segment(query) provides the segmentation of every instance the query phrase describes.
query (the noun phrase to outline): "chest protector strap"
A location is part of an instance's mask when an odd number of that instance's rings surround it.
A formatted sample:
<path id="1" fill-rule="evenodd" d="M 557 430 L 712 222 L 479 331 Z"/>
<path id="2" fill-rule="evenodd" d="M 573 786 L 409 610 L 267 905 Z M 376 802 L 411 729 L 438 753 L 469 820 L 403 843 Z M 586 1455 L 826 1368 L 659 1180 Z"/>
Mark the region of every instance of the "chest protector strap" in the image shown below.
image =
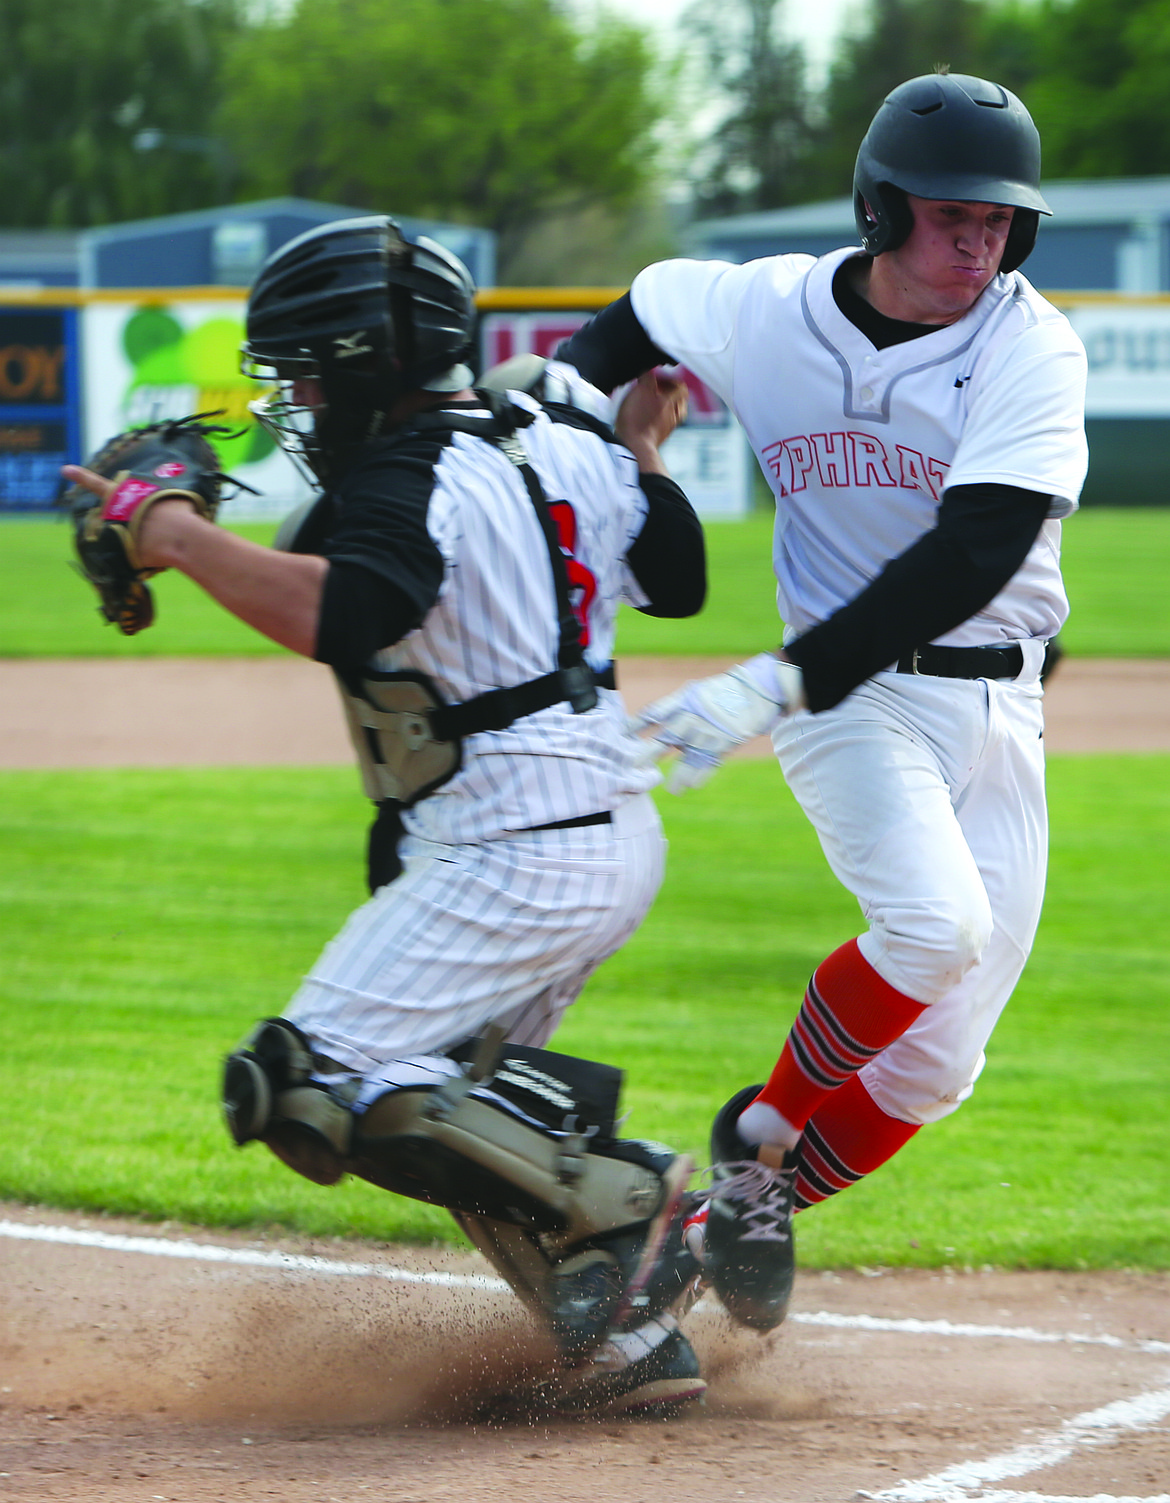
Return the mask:
<path id="1" fill-rule="evenodd" d="M 596 706 L 598 685 L 613 687 L 612 667 L 597 675 L 584 660 L 578 621 L 572 609 L 566 565 L 555 526 L 541 483 L 515 430 L 532 422 L 532 415 L 505 403 L 496 393 L 482 393 L 493 417 L 485 419 L 444 412 L 417 415 L 412 426 L 417 429 L 468 432 L 493 444 L 512 462 L 523 479 L 548 549 L 557 602 L 559 636 L 557 670 L 520 685 L 495 689 L 459 704 L 446 703 L 432 679 L 419 672 L 381 672 L 367 668 L 358 673 L 336 673 L 367 796 L 379 803 L 389 798 L 406 806 L 429 794 L 453 776 L 462 766 L 462 739 L 479 731 L 503 730 L 522 717 L 567 700 L 576 715 Z"/>

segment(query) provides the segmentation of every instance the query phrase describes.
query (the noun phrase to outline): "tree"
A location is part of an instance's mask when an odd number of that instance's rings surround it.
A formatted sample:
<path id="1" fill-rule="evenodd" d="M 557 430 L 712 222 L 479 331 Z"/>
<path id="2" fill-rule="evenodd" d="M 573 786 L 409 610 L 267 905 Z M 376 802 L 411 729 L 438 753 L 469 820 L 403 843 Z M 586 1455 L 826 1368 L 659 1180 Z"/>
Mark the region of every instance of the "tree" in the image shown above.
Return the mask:
<path id="1" fill-rule="evenodd" d="M 647 180 L 654 157 L 653 132 L 664 108 L 652 78 L 655 58 L 643 32 L 604 13 L 584 31 L 552 0 L 338 0 L 299 0 L 294 9 L 242 34 L 230 60 L 227 98 L 219 120 L 243 163 L 242 195 L 298 194 L 362 208 L 470 222 L 494 229 L 503 237 L 503 259 L 543 211 L 597 203 L 627 204 Z"/>
<path id="2" fill-rule="evenodd" d="M 226 196 L 223 149 L 207 135 L 208 110 L 215 105 L 223 44 L 239 24 L 234 0 L 0 0 L 0 54 L 4 59 L 0 107 L 0 223 L 11 226 L 83 226 L 207 206 Z M 153 151 L 136 151 L 135 137 L 156 143 Z"/>
<path id="3" fill-rule="evenodd" d="M 822 139 L 812 163 L 824 198 L 850 194 L 857 150 L 875 112 L 887 94 L 900 83 L 945 65 L 951 72 L 993 77 L 1011 86 L 1009 79 L 1000 77 L 989 62 L 996 49 L 987 32 L 987 10 L 984 0 L 870 0 L 869 12 L 860 30 L 845 35 L 838 43 L 820 104 L 823 112 Z"/>
<path id="4" fill-rule="evenodd" d="M 695 191 L 699 211 L 717 214 L 766 209 L 803 201 L 811 184 L 807 166 L 813 140 L 803 47 L 786 39 L 781 28 L 782 0 L 737 0 L 714 11 L 705 0 L 700 0 L 684 14 L 684 27 L 700 42 L 713 80 L 730 108 L 704 145 Z"/>
<path id="5" fill-rule="evenodd" d="M 1027 88 L 1027 102 L 1041 131 L 1046 175 L 1062 177 L 1138 176 L 1170 173 L 1170 11 L 1161 0 L 1045 0 L 1030 19 L 1033 76 Z"/>

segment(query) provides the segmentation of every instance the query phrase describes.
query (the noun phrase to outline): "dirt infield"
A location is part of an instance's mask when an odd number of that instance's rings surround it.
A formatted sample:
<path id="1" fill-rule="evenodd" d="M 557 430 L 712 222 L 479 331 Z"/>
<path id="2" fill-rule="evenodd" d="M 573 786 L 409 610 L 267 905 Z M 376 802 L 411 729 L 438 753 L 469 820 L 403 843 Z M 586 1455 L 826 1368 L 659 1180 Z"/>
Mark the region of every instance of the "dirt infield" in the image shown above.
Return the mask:
<path id="1" fill-rule="evenodd" d="M 256 1239 L 0 1205 L 0 1500 L 83 1500 L 87 1503 L 447 1503 L 657 1503 L 843 1503 L 859 1496 L 889 1503 L 1170 1503 L 1170 1275 L 863 1271 L 801 1275 L 788 1323 L 767 1339 L 735 1327 L 705 1300 L 687 1322 L 711 1385 L 705 1406 L 667 1423 L 502 1417 L 497 1398 L 546 1369 L 547 1351 L 510 1296 L 484 1284 L 480 1260 L 448 1251 Z M 327 671 L 289 658 L 207 663 L 191 660 L 0 663 L 0 767 L 349 762 Z M 1055 752 L 1170 748 L 1170 664 L 1070 662 L 1062 664 L 1049 692 L 1047 744 Z M 713 664 L 623 663 L 622 686 L 632 707 Z"/>
<path id="2" fill-rule="evenodd" d="M 1165 1500 L 1170 1472 L 1170 1277 L 1117 1274 L 1009 1274 L 974 1271 L 811 1273 L 800 1279 L 788 1323 L 766 1339 L 736 1328 L 704 1300 L 687 1322 L 711 1383 L 706 1405 L 670 1422 L 488 1418 L 497 1396 L 545 1370 L 543 1344 L 509 1295 L 460 1282 L 484 1271 L 476 1259 L 448 1252 L 264 1241 L 0 1207 L 5 1312 L 0 1351 L 0 1497 L 24 1500 L 336 1503 L 474 1503 L 532 1499 L 539 1503 L 639 1503 L 676 1497 L 692 1503 L 840 1503 L 858 1496 L 916 1503 Z M 281 1251 L 318 1260 L 310 1269 L 276 1265 Z M 440 1272 L 446 1285 L 403 1281 Z"/>
<path id="3" fill-rule="evenodd" d="M 0 768 L 138 765 L 313 764 L 351 761 L 331 674 L 320 665 L 290 656 L 229 659 L 152 659 L 0 660 Z M 1170 749 L 1170 662 L 1163 660 L 1064 660 L 1051 681 L 1046 701 L 1046 742 L 1053 753 Z M 634 710 L 688 678 L 719 670 L 732 660 L 629 658 L 619 664 L 620 684 L 629 707 Z M 762 738 L 745 750 L 747 755 L 772 755 Z"/>

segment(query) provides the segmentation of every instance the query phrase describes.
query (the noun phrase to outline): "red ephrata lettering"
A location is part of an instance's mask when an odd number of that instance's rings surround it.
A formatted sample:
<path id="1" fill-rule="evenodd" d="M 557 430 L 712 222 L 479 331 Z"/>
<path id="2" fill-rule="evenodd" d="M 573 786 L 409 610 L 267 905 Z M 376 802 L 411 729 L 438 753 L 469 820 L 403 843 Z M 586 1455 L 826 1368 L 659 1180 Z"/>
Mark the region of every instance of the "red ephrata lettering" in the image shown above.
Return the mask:
<path id="1" fill-rule="evenodd" d="M 807 488 L 807 478 L 816 462 L 816 457 L 811 443 L 807 437 L 795 436 L 783 440 L 783 447 L 789 462 L 789 487 L 792 492 L 802 491 Z"/>
<path id="2" fill-rule="evenodd" d="M 950 465 L 937 459 L 925 457 L 921 452 L 898 444 L 900 466 L 899 485 L 903 488 L 917 490 L 929 495 L 936 500 L 940 499 Z"/>
<path id="3" fill-rule="evenodd" d="M 822 486 L 826 488 L 847 487 L 851 481 L 847 437 L 843 431 L 829 434 L 812 434 L 811 439 Z"/>
<path id="4" fill-rule="evenodd" d="M 897 482 L 891 472 L 885 448 L 878 436 L 863 432 L 850 432 L 855 483 L 859 486 L 868 486 L 874 484 L 885 487 L 895 486 Z"/>

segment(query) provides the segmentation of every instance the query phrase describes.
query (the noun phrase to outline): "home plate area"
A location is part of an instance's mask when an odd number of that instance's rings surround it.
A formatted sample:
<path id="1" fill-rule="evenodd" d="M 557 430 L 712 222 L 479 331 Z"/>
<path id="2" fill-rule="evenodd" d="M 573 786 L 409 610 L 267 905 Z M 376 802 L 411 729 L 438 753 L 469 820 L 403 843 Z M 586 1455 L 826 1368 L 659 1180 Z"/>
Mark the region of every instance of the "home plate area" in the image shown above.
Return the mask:
<path id="1" fill-rule="evenodd" d="M 1170 1503 L 1170 1276 L 1118 1273 L 1016 1273 L 952 1270 L 804 1272 L 784 1327 L 763 1339 L 733 1325 L 709 1295 L 686 1321 L 710 1384 L 705 1404 L 668 1421 L 564 1420 L 501 1410 L 497 1401 L 548 1372 L 548 1347 L 514 1299 L 476 1256 L 454 1251 L 245 1236 L 53 1213 L 0 1205 L 0 1260 L 6 1289 L 0 1339 L 0 1499 L 171 1500 L 182 1503 L 279 1498 L 294 1503 L 372 1498 L 394 1503 L 531 1499 L 544 1503 L 622 1503 L 673 1497 L 688 1503 L 817 1503 L 861 1498 L 887 1503 Z"/>

